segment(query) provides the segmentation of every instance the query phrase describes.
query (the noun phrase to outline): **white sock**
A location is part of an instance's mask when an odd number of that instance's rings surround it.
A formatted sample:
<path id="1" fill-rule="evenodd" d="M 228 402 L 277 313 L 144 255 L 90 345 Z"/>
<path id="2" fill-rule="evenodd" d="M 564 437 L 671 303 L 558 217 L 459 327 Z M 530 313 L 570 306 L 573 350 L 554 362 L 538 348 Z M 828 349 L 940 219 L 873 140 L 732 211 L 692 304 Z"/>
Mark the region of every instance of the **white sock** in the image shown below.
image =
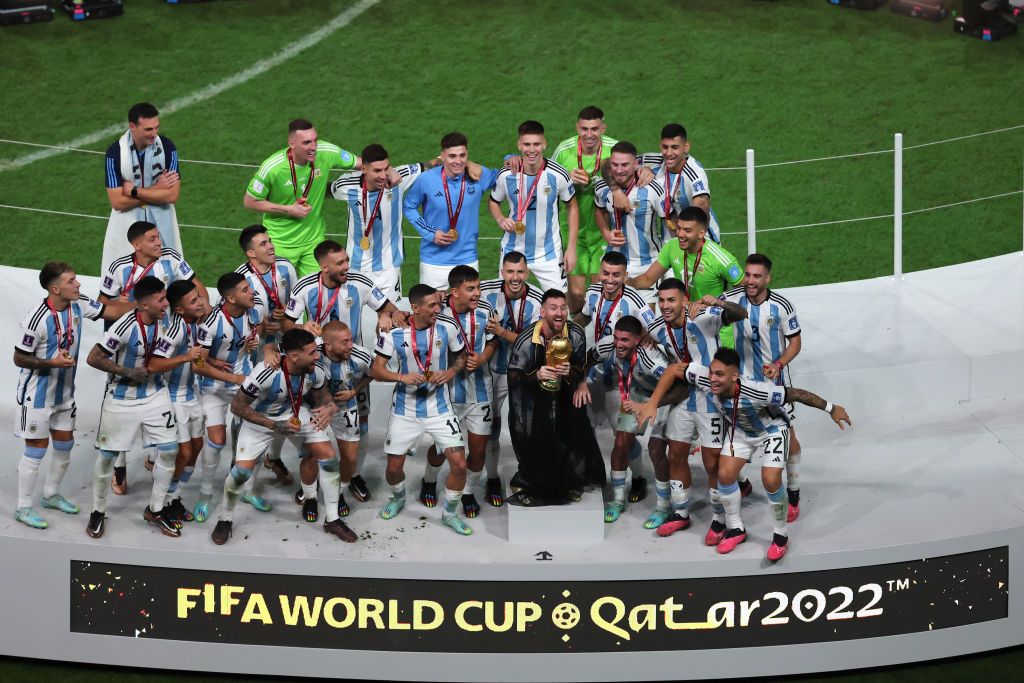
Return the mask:
<path id="1" fill-rule="evenodd" d="M 619 503 L 625 503 L 625 491 L 626 471 L 610 471 L 610 477 L 613 497 L 613 501 Z"/>
<path id="2" fill-rule="evenodd" d="M 457 513 L 457 507 L 461 499 L 463 492 L 462 490 L 454 491 L 445 487 L 445 501 L 443 510 L 444 514 L 453 515 Z"/>
<path id="3" fill-rule="evenodd" d="M 741 509 L 742 495 L 736 482 L 728 486 L 720 485 L 718 490 L 724 510 L 727 528 L 732 529 L 744 529 L 741 514 Z"/>
<path id="4" fill-rule="evenodd" d="M 787 512 L 788 502 L 785 488 L 780 486 L 779 490 L 772 492 L 768 492 L 771 511 L 774 523 L 774 533 L 787 537 Z"/>
<path id="5" fill-rule="evenodd" d="M 94 502 L 93 507 L 94 511 L 105 512 L 107 493 L 110 487 L 110 479 L 115 466 L 116 456 L 105 457 L 102 452 L 97 454 L 96 461 L 94 467 Z"/>
<path id="6" fill-rule="evenodd" d="M 233 510 L 234 510 L 245 483 L 251 475 L 248 471 L 235 465 L 229 471 L 225 479 L 220 517 L 221 521 L 233 521 Z"/>
<path id="7" fill-rule="evenodd" d="M 300 481 L 303 494 L 304 500 L 317 500 L 317 482 L 314 478 L 313 482 L 308 484 Z"/>
<path id="8" fill-rule="evenodd" d="M 405 489 L 405 483 L 404 479 L 396 484 L 390 484 L 389 487 L 391 488 L 393 497 L 398 498 L 404 498 L 406 494 Z"/>
<path id="9" fill-rule="evenodd" d="M 713 521 L 723 524 L 725 523 L 725 511 L 720 494 L 717 488 L 709 489 L 709 496 L 712 512 Z"/>
<path id="10" fill-rule="evenodd" d="M 672 507 L 670 500 L 670 483 L 667 481 L 656 480 L 655 479 L 657 496 L 656 509 L 661 510 L 668 510 Z"/>
<path id="11" fill-rule="evenodd" d="M 467 493 L 472 494 L 479 489 L 484 476 L 483 470 L 475 472 L 471 470 L 468 470 L 467 482 L 465 489 Z"/>
<path id="12" fill-rule="evenodd" d="M 201 465 L 201 471 L 200 494 L 208 496 L 213 494 L 214 478 L 221 461 L 221 453 L 225 444 L 217 444 L 207 439 L 206 446 L 200 455 Z"/>
<path id="13" fill-rule="evenodd" d="M 429 463 L 429 460 L 425 465 L 424 474 L 423 478 L 426 483 L 436 483 L 440 469 L 441 469 L 442 465 L 435 466 Z"/>
<path id="14" fill-rule="evenodd" d="M 55 442 L 53 452 L 50 456 L 47 478 L 43 490 L 43 496 L 48 497 L 57 494 L 68 469 L 70 461 L 70 448 L 63 447 L 59 442 Z"/>
<path id="15" fill-rule="evenodd" d="M 689 517 L 688 506 L 689 502 L 690 490 L 691 489 L 684 487 L 682 480 L 670 480 L 669 484 L 671 489 L 671 499 L 673 511 L 684 519 Z"/>
<path id="16" fill-rule="evenodd" d="M 789 452 L 786 462 L 787 479 L 786 488 L 795 491 L 800 491 L 800 481 L 799 477 L 800 473 L 801 451 L 794 452 Z"/>
<path id="17" fill-rule="evenodd" d="M 153 470 L 153 483 L 149 508 L 154 512 L 158 512 L 163 508 L 173 475 L 177 453 L 177 449 L 169 451 L 160 450 Z"/>
<path id="18" fill-rule="evenodd" d="M 339 458 L 335 456 L 327 460 L 319 460 L 319 483 L 324 496 L 325 510 L 324 518 L 327 523 L 338 519 L 338 507 L 340 492 Z"/>
<path id="19" fill-rule="evenodd" d="M 27 455 L 22 456 L 18 466 L 18 491 L 17 508 L 31 507 L 41 461 L 43 456 L 40 453 L 38 458 Z M 45 449 L 32 447 L 34 456 L 41 450 L 45 454 Z M 30 447 L 26 447 L 27 452 Z"/>

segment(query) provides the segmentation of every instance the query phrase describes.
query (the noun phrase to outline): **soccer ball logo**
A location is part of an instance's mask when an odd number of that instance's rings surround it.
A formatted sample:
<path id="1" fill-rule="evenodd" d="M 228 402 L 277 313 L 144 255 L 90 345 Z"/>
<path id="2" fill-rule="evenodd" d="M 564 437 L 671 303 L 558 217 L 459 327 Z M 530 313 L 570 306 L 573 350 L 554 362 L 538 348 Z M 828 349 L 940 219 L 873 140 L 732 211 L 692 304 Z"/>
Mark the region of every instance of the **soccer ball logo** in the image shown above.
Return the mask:
<path id="1" fill-rule="evenodd" d="M 552 621 L 559 629 L 568 630 L 574 628 L 579 622 L 581 617 L 579 609 L 576 605 L 569 603 L 561 603 L 555 607 L 552 613 Z"/>

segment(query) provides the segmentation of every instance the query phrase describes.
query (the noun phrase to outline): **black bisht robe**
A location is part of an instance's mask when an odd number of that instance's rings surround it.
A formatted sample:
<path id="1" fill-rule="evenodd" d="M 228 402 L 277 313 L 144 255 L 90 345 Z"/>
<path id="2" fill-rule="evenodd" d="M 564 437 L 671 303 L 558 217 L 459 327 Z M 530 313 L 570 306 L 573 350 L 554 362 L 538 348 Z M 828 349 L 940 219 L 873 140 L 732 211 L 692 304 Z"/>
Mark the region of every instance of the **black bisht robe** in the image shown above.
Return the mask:
<path id="1" fill-rule="evenodd" d="M 572 345 L 571 372 L 567 378 L 562 378 L 559 392 L 550 392 L 541 388 L 536 375 L 538 369 L 546 364 L 546 351 L 539 333 L 541 321 L 523 331 L 511 349 L 508 372 L 509 426 L 513 446 L 519 466 L 515 483 L 523 487 L 523 495 L 518 496 L 522 504 L 545 505 L 565 504 L 571 502 L 570 491 L 581 491 L 588 484 L 604 486 L 605 470 L 602 455 L 585 407 L 575 408 L 572 402 L 575 388 L 585 373 L 586 343 L 583 327 L 567 320 L 568 335 Z"/>

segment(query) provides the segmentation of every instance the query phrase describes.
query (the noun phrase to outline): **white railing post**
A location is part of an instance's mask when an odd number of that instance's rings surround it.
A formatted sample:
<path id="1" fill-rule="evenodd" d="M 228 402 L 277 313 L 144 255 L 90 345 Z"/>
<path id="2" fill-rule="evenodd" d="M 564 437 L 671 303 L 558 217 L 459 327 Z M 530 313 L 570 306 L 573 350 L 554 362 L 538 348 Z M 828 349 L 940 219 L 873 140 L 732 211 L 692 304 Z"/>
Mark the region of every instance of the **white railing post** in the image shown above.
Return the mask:
<path id="1" fill-rule="evenodd" d="M 754 149 L 746 149 L 746 189 L 747 211 L 747 230 L 748 254 L 756 253 L 756 218 Z"/>
<path id="2" fill-rule="evenodd" d="M 893 275 L 895 280 L 903 280 L 903 184 L 902 180 L 903 170 L 903 136 L 900 132 L 894 135 L 894 201 L 893 216 L 894 220 L 893 253 L 894 262 Z"/>

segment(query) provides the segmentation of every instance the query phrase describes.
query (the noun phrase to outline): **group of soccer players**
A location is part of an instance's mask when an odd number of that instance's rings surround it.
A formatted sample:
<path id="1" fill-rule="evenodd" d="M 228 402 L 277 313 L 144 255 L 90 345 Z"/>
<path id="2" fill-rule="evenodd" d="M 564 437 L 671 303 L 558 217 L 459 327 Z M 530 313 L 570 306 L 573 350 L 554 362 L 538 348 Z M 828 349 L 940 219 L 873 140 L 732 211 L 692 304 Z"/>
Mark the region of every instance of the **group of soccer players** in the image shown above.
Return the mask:
<path id="1" fill-rule="evenodd" d="M 93 539 L 104 535 L 107 493 L 127 494 L 126 453 L 141 443 L 153 484 L 143 517 L 167 536 L 179 536 L 186 523 L 218 516 L 211 540 L 220 545 L 230 540 L 237 500 L 270 511 L 255 474 L 264 466 L 285 486 L 294 480 L 280 453 L 286 439 L 298 447 L 300 487 L 293 497 L 307 523 L 319 521 L 321 496 L 325 531 L 349 543 L 358 539 L 343 519 L 351 512 L 346 494 L 363 503 L 374 496 L 363 476 L 372 381 L 395 383 L 383 454 L 389 496 L 378 515 L 392 519 L 406 506 L 404 462 L 429 437 L 419 501 L 427 507 L 442 506 L 441 521 L 461 536 L 473 533 L 467 521 L 481 513 L 477 492 L 495 508 L 505 503 L 498 450 L 510 348 L 542 318 L 544 306 L 569 306 L 576 325 L 593 325 L 586 377 L 575 389 L 574 402 L 612 425 L 611 487 L 604 520 L 611 524 L 647 494 L 639 436 L 647 432 L 658 501 L 643 526 L 665 537 L 688 527 L 692 480 L 688 459 L 696 445 L 706 470 L 713 518 L 704 541 L 724 554 L 746 539 L 739 502 L 752 488 L 742 474 L 743 464 L 762 454 L 762 477 L 775 523 L 768 558 L 779 560 L 788 548 L 787 524 L 799 516 L 799 447 L 786 406 L 798 401 L 827 411 L 840 428 L 850 421 L 844 409 L 786 384 L 787 367 L 800 350 L 800 328 L 792 303 L 769 288 L 772 263 L 765 255 L 750 254 L 743 268 L 721 245 L 706 174 L 689 152 L 686 130 L 677 123 L 663 127 L 659 153 L 640 153 L 635 145 L 606 136 L 603 112 L 590 106 L 579 112 L 576 134 L 547 157 L 543 125 L 528 120 L 518 128 L 517 149 L 495 171 L 470 160 L 465 135 L 445 135 L 437 159 L 393 167 L 382 145 L 370 145 L 358 156 L 319 140 L 310 121 L 291 121 L 287 148 L 264 161 L 245 190 L 245 206 L 264 215 L 262 222 L 240 231 L 243 264 L 218 278 L 216 304 L 158 221 L 136 220 L 126 231 L 131 251 L 107 264 L 98 299 L 82 296 L 74 270 L 64 262 L 47 263 L 38 276 L 47 298 L 27 315 L 13 361 L 20 369 L 16 436 L 26 441 L 18 478 L 17 520 L 37 529 L 48 525 L 33 504 L 40 463 L 54 441 L 40 506 L 74 515 L 80 508 L 58 492 L 74 442 L 76 372 L 82 316 L 108 324 L 104 339 L 88 351 L 87 364 L 107 373 L 96 445 L 92 509 L 85 529 Z M 478 267 L 479 207 L 486 193 L 489 212 L 503 232 L 499 277 L 483 278 Z M 403 218 L 421 235 L 419 282 L 402 298 Z M 322 207 L 326 196 L 348 203 L 348 244 L 325 240 Z M 143 174 L 112 179 L 108 157 L 108 191 L 123 181 L 125 197 L 145 196 Z M 136 125 L 155 131 L 156 109 L 147 104 L 128 130 L 127 148 Z M 200 469 L 199 493 L 190 507 L 182 499 L 197 465 Z M 232 461 L 224 480 L 216 479 L 230 431 Z M 376 314 L 376 330 L 362 330 L 364 307 Z M 446 461 L 449 468 L 442 496 L 436 481 Z M 328 169 L 350 171 L 329 184 Z M 626 470 L 634 473 L 627 497 Z"/>

